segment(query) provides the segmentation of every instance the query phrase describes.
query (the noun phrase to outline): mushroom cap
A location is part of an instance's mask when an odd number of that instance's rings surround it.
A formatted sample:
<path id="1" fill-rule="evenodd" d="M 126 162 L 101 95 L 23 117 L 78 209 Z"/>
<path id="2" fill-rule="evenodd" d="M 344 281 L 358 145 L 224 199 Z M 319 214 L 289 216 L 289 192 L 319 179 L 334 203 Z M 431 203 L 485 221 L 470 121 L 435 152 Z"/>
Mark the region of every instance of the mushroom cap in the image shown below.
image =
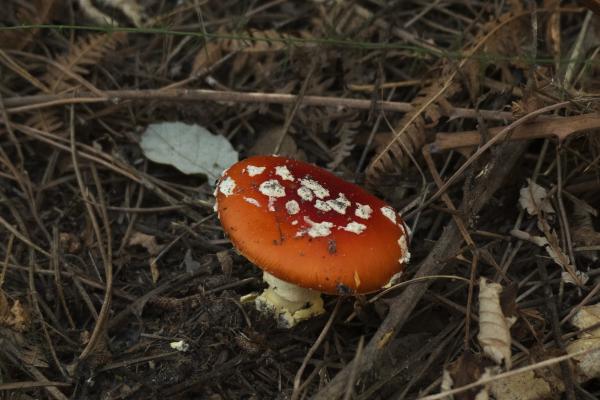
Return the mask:
<path id="1" fill-rule="evenodd" d="M 400 216 L 386 203 L 354 184 L 350 183 L 319 167 L 299 161 L 276 156 L 255 156 L 236 163 L 223 173 L 215 192 L 217 203 L 215 207 L 224 230 L 241 254 L 262 269 L 282 280 L 304 287 L 331 294 L 368 293 L 379 289 L 390 281 L 392 276 L 402 271 L 404 265 L 409 259 L 407 230 Z"/>

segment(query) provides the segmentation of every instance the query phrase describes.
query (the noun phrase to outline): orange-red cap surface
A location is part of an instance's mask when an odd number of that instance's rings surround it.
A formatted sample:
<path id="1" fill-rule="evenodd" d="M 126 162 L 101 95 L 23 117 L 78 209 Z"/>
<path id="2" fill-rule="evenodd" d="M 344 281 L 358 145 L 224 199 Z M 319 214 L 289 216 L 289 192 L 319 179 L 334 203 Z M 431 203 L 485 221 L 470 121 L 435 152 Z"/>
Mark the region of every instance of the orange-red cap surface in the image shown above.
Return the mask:
<path id="1" fill-rule="evenodd" d="M 304 162 L 275 156 L 255 156 L 237 163 L 224 172 L 216 188 L 217 209 L 223 228 L 236 248 L 247 258 L 259 267 L 282 280 L 330 294 L 351 293 L 368 293 L 379 289 L 387 283 L 393 275 L 401 271 L 409 257 L 407 232 L 399 215 L 386 203 L 357 186 L 341 179 L 326 170 Z"/>

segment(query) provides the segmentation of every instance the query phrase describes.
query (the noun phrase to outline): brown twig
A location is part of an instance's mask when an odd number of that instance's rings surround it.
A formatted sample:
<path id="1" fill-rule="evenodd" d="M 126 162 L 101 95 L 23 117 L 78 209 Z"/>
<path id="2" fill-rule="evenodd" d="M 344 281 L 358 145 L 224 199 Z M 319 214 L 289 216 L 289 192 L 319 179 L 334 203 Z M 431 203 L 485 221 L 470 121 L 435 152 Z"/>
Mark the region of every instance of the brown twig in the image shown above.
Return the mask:
<path id="1" fill-rule="evenodd" d="M 296 400 L 299 398 L 301 389 L 301 381 L 303 373 L 310 360 L 321 344 L 325 339 L 334 321 L 337 316 L 338 311 L 342 301 L 342 297 L 339 297 L 333 310 L 327 322 L 318 337 L 305 356 L 303 361 L 294 378 L 293 386 L 293 390 L 291 400 Z M 355 362 L 357 365 L 359 360 L 355 360 Z"/>
<path id="2" fill-rule="evenodd" d="M 112 298 L 112 287 L 113 283 L 112 264 L 112 241 L 111 232 L 105 206 L 101 206 L 100 217 L 105 227 L 105 235 L 102 235 L 99 223 L 93 208 L 89 202 L 84 202 L 94 232 L 97 243 L 97 247 L 104 265 L 106 281 L 103 302 L 95 325 L 89 340 L 79 356 L 77 361 L 82 361 L 91 355 L 101 338 L 107 331 L 106 323 L 108 320 Z M 71 144 L 70 148 L 73 165 L 81 195 L 83 199 L 89 198 L 89 192 L 85 186 L 78 161 L 78 153 L 75 143 L 74 107 L 71 107 L 70 118 L 70 136 Z M 93 173 L 100 204 L 104 204 L 102 188 L 96 173 Z"/>
<path id="3" fill-rule="evenodd" d="M 588 131 L 594 132 L 593 129 L 600 128 L 600 113 L 589 113 L 581 115 L 565 117 L 554 117 L 544 120 L 531 122 L 515 128 L 510 136 L 506 140 L 526 140 L 531 139 L 555 137 L 561 142 L 570 136 L 577 133 Z M 437 133 L 435 141 L 429 145 L 432 152 L 438 152 L 453 149 L 467 148 L 481 145 L 482 138 L 479 131 L 465 131 L 463 132 L 449 133 L 443 132 Z M 488 129 L 489 137 L 495 137 L 505 128 L 501 127 L 494 127 Z"/>
<path id="4" fill-rule="evenodd" d="M 562 336 L 556 300 L 553 295 L 551 286 L 548 280 L 548 275 L 544 261 L 538 261 L 538 271 L 544 286 L 544 297 L 546 300 L 546 305 L 550 314 L 550 318 L 549 318 L 552 328 L 552 333 L 558 348 L 564 353 L 566 353 L 566 348 Z M 569 361 L 559 363 L 566 392 L 568 400 L 575 400 L 576 396 L 574 390 L 574 384 L 575 380 L 573 374 L 573 370 Z"/>
<path id="5" fill-rule="evenodd" d="M 350 371 L 349 378 L 343 400 L 350 400 L 354 392 L 354 387 L 356 383 L 356 378 L 358 371 L 358 367 L 361 361 L 364 347 L 364 336 L 361 336 L 356 350 L 354 359 L 352 362 L 352 367 Z"/>
<path id="6" fill-rule="evenodd" d="M 149 101 L 180 102 L 215 101 L 220 102 L 266 104 L 294 104 L 297 100 L 297 95 L 272 93 L 224 91 L 203 89 L 181 89 L 173 90 L 151 89 L 143 90 L 109 90 L 103 91 L 104 97 L 99 97 L 87 92 L 57 95 L 35 95 L 4 98 L 4 102 L 7 112 L 14 113 L 29 111 L 49 107 L 73 104 L 116 103 L 126 100 Z M 301 106 L 317 106 L 366 110 L 372 109 L 373 104 L 372 100 L 319 96 L 304 96 Z M 512 113 L 492 110 L 476 110 L 468 108 L 455 107 L 449 110 L 440 110 L 446 113 L 448 117 L 476 119 L 478 115 L 485 119 L 499 121 L 512 121 L 514 117 Z M 374 104 L 385 111 L 406 113 L 415 109 L 410 103 L 386 101 L 379 101 Z"/>

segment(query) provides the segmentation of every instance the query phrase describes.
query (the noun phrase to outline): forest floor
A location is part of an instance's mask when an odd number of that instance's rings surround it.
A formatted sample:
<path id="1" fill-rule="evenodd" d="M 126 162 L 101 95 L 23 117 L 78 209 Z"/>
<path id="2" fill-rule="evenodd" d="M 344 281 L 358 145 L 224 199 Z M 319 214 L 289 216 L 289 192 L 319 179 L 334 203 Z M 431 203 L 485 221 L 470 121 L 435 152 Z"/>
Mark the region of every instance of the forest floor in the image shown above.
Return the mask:
<path id="1" fill-rule="evenodd" d="M 0 389 L 5 399 L 383 399 L 448 398 L 440 392 L 454 389 L 457 400 L 488 394 L 498 399 L 599 398 L 599 349 L 600 249 L 600 3 L 596 1 L 348 1 L 70 0 L 5 0 L 0 15 Z M 210 132 L 238 158 L 274 153 L 314 163 L 368 189 L 400 211 L 411 230 L 410 260 L 399 284 L 384 292 L 355 296 L 324 296 L 327 313 L 286 330 L 277 327 L 274 319 L 241 302 L 242 296 L 262 289 L 261 271 L 234 250 L 213 210 L 214 181 L 221 171 L 183 173 L 180 163 L 195 148 L 174 143 L 159 164 L 140 143 L 150 127 L 167 121 Z"/>

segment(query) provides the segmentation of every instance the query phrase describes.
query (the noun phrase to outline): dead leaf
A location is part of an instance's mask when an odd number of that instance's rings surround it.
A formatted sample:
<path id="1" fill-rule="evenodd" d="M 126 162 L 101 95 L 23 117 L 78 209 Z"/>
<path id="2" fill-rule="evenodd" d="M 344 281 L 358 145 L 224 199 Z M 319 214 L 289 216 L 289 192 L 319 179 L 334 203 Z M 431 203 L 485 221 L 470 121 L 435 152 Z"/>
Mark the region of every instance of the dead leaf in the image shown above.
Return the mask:
<path id="1" fill-rule="evenodd" d="M 600 327 L 587 329 L 600 323 L 600 303 L 583 307 L 571 318 L 571 323 L 581 330 L 586 330 L 578 335 L 578 339 L 567 346 L 567 353 L 575 353 L 585 350 L 600 349 Z M 575 357 L 578 377 L 578 381 L 586 381 L 591 379 L 600 377 L 600 351 L 595 351 Z"/>
<path id="2" fill-rule="evenodd" d="M 274 154 L 275 148 L 279 142 L 281 135 L 281 127 L 272 127 L 263 131 L 248 152 L 248 156 L 261 155 L 269 155 Z M 306 160 L 306 157 L 303 151 L 298 148 L 295 141 L 291 135 L 285 134 L 284 138 L 278 154 L 279 156 L 294 158 L 300 160 Z"/>
<path id="3" fill-rule="evenodd" d="M 156 240 L 155 236 L 145 234 L 141 232 L 135 231 L 131 236 L 128 243 L 129 246 L 139 245 L 145 248 L 151 257 L 149 259 L 149 263 L 152 281 L 156 284 L 160 276 L 156 257 L 161 251 L 164 247 L 164 245 L 159 245 Z"/>
<path id="4" fill-rule="evenodd" d="M 549 201 L 546 189 L 534 182 L 528 179 L 528 186 L 520 190 L 520 194 L 519 203 L 523 209 L 524 209 L 531 215 L 537 215 L 540 210 L 546 213 L 554 213 L 554 209 Z"/>
<path id="5" fill-rule="evenodd" d="M 160 253 L 160 252 L 164 246 L 158 244 L 155 236 L 150 235 L 140 232 L 134 232 L 131 236 L 128 243 L 129 246 L 139 245 L 143 247 L 147 250 L 150 255 L 154 256 Z"/>
<path id="6" fill-rule="evenodd" d="M 199 50 L 194 60 L 191 72 L 192 77 L 193 76 L 211 67 L 212 65 L 223 57 L 222 46 L 219 41 L 208 41 L 206 45 Z"/>
<path id="7" fill-rule="evenodd" d="M 545 220 L 539 218 L 538 222 L 538 226 L 543 232 L 549 244 L 544 248 L 553 261 L 562 267 L 564 271 L 567 275 L 563 273 L 562 277 L 565 282 L 575 284 L 578 286 L 583 286 L 589 279 L 588 275 L 583 272 L 578 270 L 572 265 L 568 256 L 563 251 L 560 246 L 560 243 L 555 231 L 551 228 Z M 568 274 L 568 279 L 564 279 Z"/>
<path id="8" fill-rule="evenodd" d="M 223 171 L 228 168 L 238 160 L 238 153 L 225 136 L 212 133 L 204 127 L 196 124 L 188 124 L 180 122 L 163 122 L 148 125 L 141 137 L 140 146 L 145 156 L 152 161 L 173 166 L 185 174 L 202 174 L 208 177 L 209 184 L 213 184 Z"/>
<path id="9" fill-rule="evenodd" d="M 561 278 L 563 282 L 570 284 L 579 286 L 584 285 L 586 284 L 589 279 L 589 276 L 585 273 L 579 270 L 575 270 L 574 275 L 564 270 L 561 274 Z"/>
<path id="10" fill-rule="evenodd" d="M 100 3 L 114 8 L 121 11 L 136 27 L 142 27 L 145 19 L 145 15 L 142 7 L 134 0 L 101 0 Z M 109 25 L 118 26 L 119 24 L 111 17 L 100 10 L 93 4 L 92 0 L 79 0 L 79 5 L 81 10 L 85 15 L 96 23 L 102 25 Z"/>
<path id="11" fill-rule="evenodd" d="M 79 252 L 81 249 L 81 242 L 79 238 L 74 235 L 70 233 L 64 232 L 59 233 L 59 245 L 63 252 L 73 254 Z"/>
<path id="12" fill-rule="evenodd" d="M 459 387 L 464 386 L 479 380 L 483 372 L 483 367 L 481 358 L 475 355 L 470 352 L 466 351 L 457 359 L 445 368 L 443 372 L 443 381 L 440 389 L 443 391 L 449 390 L 455 387 Z M 462 400 L 473 399 L 480 389 L 475 389 L 455 395 L 455 400 Z"/>
<path id="13" fill-rule="evenodd" d="M 477 338 L 483 349 L 484 353 L 500 366 L 503 362 L 508 370 L 511 368 L 511 343 L 510 326 L 514 323 L 515 318 L 506 318 L 502 312 L 500 301 L 500 295 L 502 291 L 502 286 L 497 283 L 489 282 L 483 276 L 480 280 L 479 293 L 479 325 L 480 331 Z"/>
<path id="14" fill-rule="evenodd" d="M 11 307 L 8 297 L 0 287 L 0 325 L 6 326 L 17 332 L 25 332 L 29 327 L 31 320 L 29 313 L 23 306 L 18 299 L 13 302 Z"/>
<path id="15" fill-rule="evenodd" d="M 31 322 L 29 313 L 27 311 L 22 305 L 19 300 L 15 300 L 10 310 L 10 312 L 4 323 L 6 325 L 18 332 L 23 332 L 27 330 Z"/>

